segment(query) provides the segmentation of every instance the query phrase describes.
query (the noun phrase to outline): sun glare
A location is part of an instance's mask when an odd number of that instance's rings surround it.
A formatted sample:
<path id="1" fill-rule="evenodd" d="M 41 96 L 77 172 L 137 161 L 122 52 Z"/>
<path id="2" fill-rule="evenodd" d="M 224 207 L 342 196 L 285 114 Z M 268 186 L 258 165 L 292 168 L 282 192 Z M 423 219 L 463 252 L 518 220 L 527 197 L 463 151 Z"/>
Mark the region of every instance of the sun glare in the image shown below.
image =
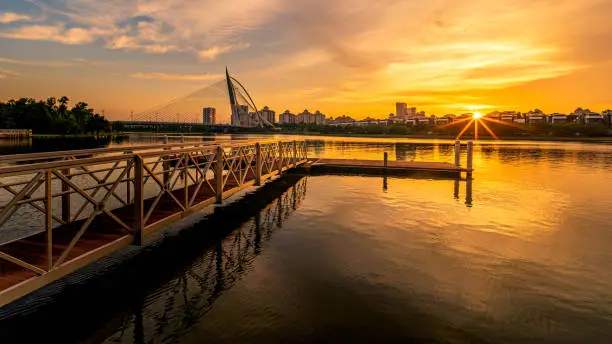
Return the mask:
<path id="1" fill-rule="evenodd" d="M 473 112 L 471 117 L 464 117 L 451 122 L 442 127 L 451 126 L 461 124 L 465 124 L 455 139 L 459 140 L 467 132 L 470 127 L 473 127 L 474 137 L 475 140 L 478 140 L 479 134 L 479 128 L 481 128 L 491 135 L 492 138 L 499 140 L 499 138 L 488 125 L 487 122 L 495 123 L 500 125 L 513 126 L 506 122 L 493 118 L 485 117 L 482 113 L 478 112 Z"/>

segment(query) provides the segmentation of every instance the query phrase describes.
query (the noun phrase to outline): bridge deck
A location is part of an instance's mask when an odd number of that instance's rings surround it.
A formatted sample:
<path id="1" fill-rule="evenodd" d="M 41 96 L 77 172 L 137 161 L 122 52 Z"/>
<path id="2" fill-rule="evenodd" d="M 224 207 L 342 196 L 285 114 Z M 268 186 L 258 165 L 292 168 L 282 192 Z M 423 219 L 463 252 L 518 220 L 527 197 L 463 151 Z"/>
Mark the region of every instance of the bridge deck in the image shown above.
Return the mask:
<path id="1" fill-rule="evenodd" d="M 311 164 L 310 169 L 314 171 L 339 172 L 368 173 L 399 173 L 422 172 L 460 174 L 463 172 L 471 172 L 473 171 L 464 167 L 459 167 L 449 163 L 441 162 L 421 162 L 399 161 L 388 161 L 386 168 L 384 161 L 380 160 L 334 159 L 321 159 Z"/>
<path id="2" fill-rule="evenodd" d="M 67 256 L 66 261 L 86 256 L 87 254 L 119 240 L 124 239 L 126 245 L 132 242 L 132 235 L 106 214 L 99 214 L 93 221 L 81 238 Z M 0 245 L 0 251 L 27 262 L 43 270 L 47 268 L 47 256 L 46 233 L 42 232 Z M 8 261 L 0 259 L 0 293 L 37 275 L 33 272 Z M 85 220 L 81 220 L 54 228 L 52 249 L 53 261 L 56 261 L 68 246 Z M 149 225 L 170 217 L 175 214 L 180 214 L 182 210 L 169 195 L 163 195 L 154 211 L 145 225 Z M 114 214 L 129 226 L 133 227 L 135 219 L 134 207 L 132 204 L 113 210 Z M 233 180 L 228 180 L 224 188 L 225 198 L 254 182 L 255 178 L 253 172 L 246 176 L 244 185 L 240 186 Z M 201 188 L 198 192 L 194 204 L 212 204 L 215 200 L 216 194 L 209 189 Z M 171 191 L 177 199 L 181 199 L 185 193 L 185 188 Z M 153 204 L 155 196 L 144 200 L 144 207 L 148 208 Z M 196 190 L 196 184 L 188 187 L 190 198 Z"/>

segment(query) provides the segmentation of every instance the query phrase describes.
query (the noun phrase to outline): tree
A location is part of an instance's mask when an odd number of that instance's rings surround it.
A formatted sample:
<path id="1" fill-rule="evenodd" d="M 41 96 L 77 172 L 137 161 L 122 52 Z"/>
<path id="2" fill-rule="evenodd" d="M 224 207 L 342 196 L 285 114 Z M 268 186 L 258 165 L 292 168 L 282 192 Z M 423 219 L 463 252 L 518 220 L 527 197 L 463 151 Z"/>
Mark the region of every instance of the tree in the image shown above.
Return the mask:
<path id="1" fill-rule="evenodd" d="M 87 131 L 87 124 L 94 115 L 93 113 L 94 111 L 93 109 L 89 109 L 88 104 L 83 102 L 78 102 L 70 111 L 71 115 L 73 116 L 79 128 L 79 131 L 82 133 Z"/>
<path id="2" fill-rule="evenodd" d="M 68 106 L 69 98 L 64 96 L 58 99 L 54 97 L 39 101 L 29 98 L 12 99 L 5 103 L 0 102 L 0 127 L 5 128 L 32 129 L 34 133 L 74 134 L 89 131 L 98 133 L 103 130 L 109 130 L 108 120 L 98 114 L 94 121 L 94 110 L 89 108 L 88 104 L 83 102 L 78 103 L 68 111 Z"/>
<path id="3" fill-rule="evenodd" d="M 109 122 L 102 116 L 98 114 L 96 114 L 91 117 L 90 118 L 87 124 L 88 131 L 95 132 L 97 136 L 98 134 L 99 136 L 100 131 L 106 130 L 109 126 Z"/>
<path id="4" fill-rule="evenodd" d="M 60 116 L 66 117 L 66 113 L 68 108 L 67 105 L 69 101 L 69 98 L 65 96 L 62 96 L 59 100 L 59 104 L 60 104 L 58 108 L 58 112 Z"/>

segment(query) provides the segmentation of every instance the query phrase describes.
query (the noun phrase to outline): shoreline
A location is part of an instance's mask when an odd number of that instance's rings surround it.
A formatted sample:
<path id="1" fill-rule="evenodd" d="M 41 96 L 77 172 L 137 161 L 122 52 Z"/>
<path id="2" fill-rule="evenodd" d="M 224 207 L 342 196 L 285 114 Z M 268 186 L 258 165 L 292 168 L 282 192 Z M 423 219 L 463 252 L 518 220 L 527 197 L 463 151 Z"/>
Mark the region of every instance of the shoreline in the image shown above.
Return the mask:
<path id="1" fill-rule="evenodd" d="M 455 140 L 456 136 L 432 135 L 397 135 L 375 134 L 358 134 L 336 133 L 301 132 L 293 133 L 282 133 L 270 132 L 250 133 L 234 133 L 232 134 L 255 135 L 285 135 L 308 136 L 352 137 L 373 138 L 394 138 L 444 140 Z M 529 141 L 552 142 L 572 142 L 593 143 L 612 144 L 612 136 L 596 137 L 578 137 L 532 136 L 527 136 L 519 137 L 515 136 L 507 137 L 503 137 L 499 140 L 487 136 L 478 139 L 478 141 L 496 142 L 497 141 Z M 473 138 L 462 138 L 461 141 L 473 140 Z M 220 134 L 223 135 L 232 135 L 230 134 Z"/>
<path id="2" fill-rule="evenodd" d="M 305 132 L 250 132 L 228 133 L 209 133 L 203 132 L 199 133 L 189 132 L 191 133 L 170 132 L 166 133 L 157 133 L 157 135 L 169 134 L 189 136 L 211 136 L 234 135 L 260 135 L 264 136 L 275 135 L 285 135 L 321 137 L 327 136 L 332 137 L 366 138 L 403 139 L 420 139 L 443 140 L 455 140 L 455 136 L 445 135 L 404 135 L 382 134 L 335 133 Z M 516 136 L 502 137 L 499 141 L 489 136 L 478 138 L 479 142 L 514 141 L 562 142 L 594 143 L 605 144 L 612 144 L 612 136 L 596 137 L 575 137 L 553 136 Z M 32 134 L 31 138 L 47 139 L 58 138 L 63 138 L 67 139 L 76 138 L 97 138 L 110 137 L 114 138 L 121 137 L 127 137 L 131 134 L 156 134 L 153 132 L 121 132 L 119 133 L 108 133 L 103 135 L 83 134 Z M 461 138 L 463 142 L 472 138 Z"/>
<path id="3" fill-rule="evenodd" d="M 107 133 L 99 135 L 91 134 L 33 134 L 29 137 L 34 138 L 44 138 L 42 139 L 49 138 L 91 138 L 114 137 L 126 137 L 130 134 L 122 131 L 118 133 Z"/>

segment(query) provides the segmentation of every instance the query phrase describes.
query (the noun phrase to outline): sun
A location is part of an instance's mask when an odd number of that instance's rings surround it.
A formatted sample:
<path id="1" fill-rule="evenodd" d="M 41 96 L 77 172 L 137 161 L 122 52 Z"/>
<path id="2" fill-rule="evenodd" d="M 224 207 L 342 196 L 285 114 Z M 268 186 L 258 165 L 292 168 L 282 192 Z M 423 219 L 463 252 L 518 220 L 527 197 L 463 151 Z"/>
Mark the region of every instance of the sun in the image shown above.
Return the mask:
<path id="1" fill-rule="evenodd" d="M 467 132 L 469 128 L 473 126 L 474 132 L 474 140 L 478 140 L 479 132 L 479 127 L 481 127 L 493 137 L 494 139 L 499 140 L 499 138 L 488 125 L 487 122 L 489 122 L 507 126 L 515 126 L 515 125 L 500 120 L 495 118 L 486 117 L 486 116 L 479 112 L 472 112 L 472 116 L 463 116 L 460 118 L 444 125 L 442 127 L 452 126 L 463 123 L 465 124 L 463 128 L 459 133 L 455 139 L 458 140 Z"/>

